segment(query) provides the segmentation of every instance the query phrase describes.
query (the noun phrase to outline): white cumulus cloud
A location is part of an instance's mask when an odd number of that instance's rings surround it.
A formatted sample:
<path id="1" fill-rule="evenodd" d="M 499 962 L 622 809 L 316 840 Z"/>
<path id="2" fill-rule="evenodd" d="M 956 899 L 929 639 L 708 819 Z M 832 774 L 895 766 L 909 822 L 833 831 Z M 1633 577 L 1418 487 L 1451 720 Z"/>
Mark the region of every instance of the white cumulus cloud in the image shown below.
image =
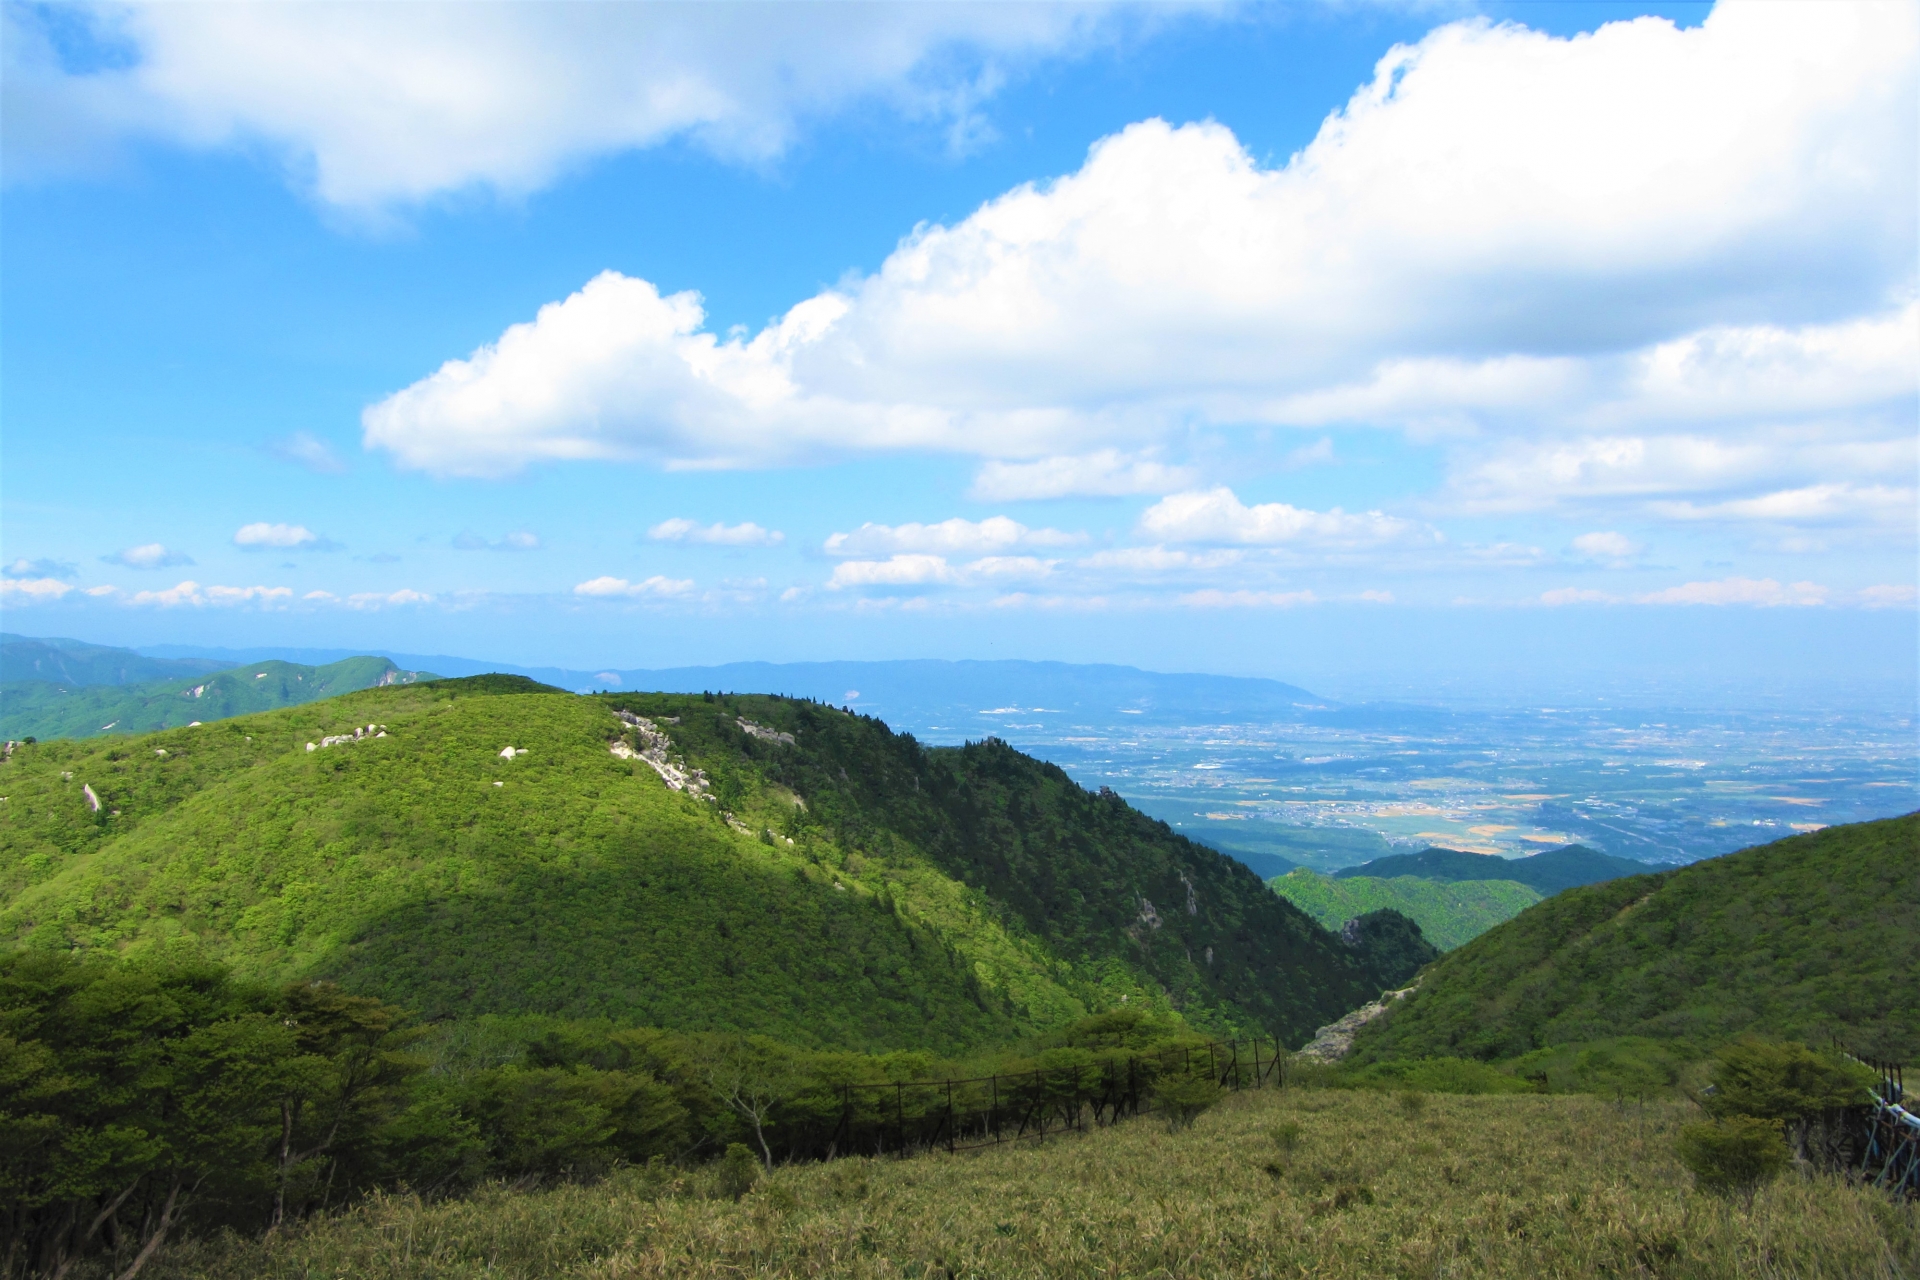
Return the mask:
<path id="1" fill-rule="evenodd" d="M 127 598 L 135 606 L 178 607 L 228 607 L 251 603 L 271 606 L 289 601 L 293 598 L 293 590 L 288 587 L 203 585 L 190 580 L 185 580 L 168 589 L 139 591 Z"/>
<path id="2" fill-rule="evenodd" d="M 576 596 L 608 598 L 682 597 L 692 592 L 695 585 L 692 580 L 672 579 L 659 575 L 653 575 L 643 580 L 635 582 L 613 576 L 603 576 L 579 583 L 573 589 Z"/>
<path id="3" fill-rule="evenodd" d="M 1192 607 L 1211 608 L 1289 608 L 1317 603 L 1318 599 L 1312 590 L 1303 590 L 1288 592 L 1257 591 L 1244 589 L 1232 590 L 1206 589 L 1182 594 L 1178 598 L 1179 602 Z"/>
<path id="4" fill-rule="evenodd" d="M 350 594 L 343 602 L 350 608 L 362 610 L 378 609 L 382 607 L 429 603 L 434 599 L 430 594 L 404 588 L 389 592 L 365 592 Z M 306 598 L 313 598 L 311 594 Z"/>
<path id="5" fill-rule="evenodd" d="M 1431 540 L 1434 535 L 1414 523 L 1375 511 L 1349 514 L 1337 508 L 1322 513 L 1281 503 L 1244 505 L 1230 488 L 1223 487 L 1171 495 L 1148 508 L 1139 519 L 1142 533 L 1166 542 L 1264 545 L 1363 546 L 1417 539 Z"/>
<path id="6" fill-rule="evenodd" d="M 1811 582 L 1798 582 L 1784 586 L 1776 580 L 1730 577 L 1722 580 L 1693 582 L 1634 597 L 1637 603 L 1659 605 L 1700 605 L 1811 606 L 1826 604 L 1827 588 Z"/>
<path id="7" fill-rule="evenodd" d="M 155 138 L 196 148 L 235 147 L 275 152 L 327 202 L 361 210 L 481 185 L 510 195 L 533 191 L 589 157 L 680 140 L 732 161 L 761 162 L 785 152 L 807 121 L 867 100 L 947 132 L 957 146 L 986 127 L 978 111 L 1011 71 L 1038 57 L 1073 53 L 1165 19 L 1166 9 L 1146 12 L 1107 5 L 684 5 L 324 4 L 193 5 L 96 0 L 65 7 L 58 20 L 25 5 L 7 9 L 7 147 L 11 167 L 55 172 L 120 138 Z M 82 71 L 63 67 L 51 29 L 57 21 L 69 41 L 85 26 L 114 53 Z"/>
<path id="8" fill-rule="evenodd" d="M 100 557 L 103 562 L 140 570 L 155 570 L 163 568 L 191 565 L 195 563 L 190 555 L 167 547 L 161 543 L 156 542 L 131 547 Z"/>
<path id="9" fill-rule="evenodd" d="M 483 536 L 466 530 L 452 538 L 451 546 L 456 550 L 506 552 L 539 550 L 542 544 L 538 536 L 530 531 L 522 530 L 511 532 L 496 540 L 488 540 Z"/>
<path id="10" fill-rule="evenodd" d="M 245 550 L 336 550 L 338 545 L 303 526 L 283 523 L 256 522 L 242 526 L 236 531 L 232 540 L 235 546 Z"/>
<path id="11" fill-rule="evenodd" d="M 52 577 L 32 578 L 0 577 L 0 598 L 16 603 L 37 603 L 58 600 L 74 589 L 71 585 Z"/>
<path id="12" fill-rule="evenodd" d="M 978 472 L 968 495 L 977 501 L 1014 501 L 1049 499 L 1079 496 L 1106 497 L 1148 493 L 1165 493 L 1192 485 L 1197 476 L 1191 467 L 1170 465 L 1107 448 L 1083 455 L 1050 457 L 1028 462 L 988 461 Z"/>
<path id="13" fill-rule="evenodd" d="M 1376 422 L 1462 441 L 1461 498 L 1491 508 L 1581 496 L 1526 483 L 1561 451 L 1599 453 L 1636 444 L 1653 455 L 1706 446 L 1748 451 L 1747 478 L 1779 471 L 1784 440 L 1739 438 L 1757 415 L 1786 415 L 1816 438 L 1885 443 L 1911 433 L 1912 325 L 1904 302 L 1914 291 L 1919 12 L 1913 7 L 1724 0 L 1697 29 L 1646 17 L 1563 40 L 1510 24 L 1454 23 L 1393 51 L 1307 147 L 1276 168 L 1262 167 L 1223 126 L 1142 122 L 1098 143 L 1078 172 L 1012 190 L 955 224 L 920 227 L 873 273 L 803 301 L 758 334 L 722 337 L 705 329 L 700 299 L 609 271 L 486 346 L 366 409 L 365 440 L 410 468 L 498 476 L 542 460 L 631 457 L 676 466 L 759 465 L 872 449 L 937 449 L 986 457 L 979 492 L 1015 496 L 1154 486 L 1140 456 L 1195 424 Z M 1651 441 L 1682 423 L 1699 439 L 1671 447 Z M 1592 441 L 1543 439 L 1542 421 Z"/>
<path id="14" fill-rule="evenodd" d="M 39 578 L 70 579 L 77 576 L 78 566 L 72 563 L 46 558 L 30 559 L 23 557 L 17 557 L 0 570 L 0 575 L 10 578 Z"/>
<path id="15" fill-rule="evenodd" d="M 706 526 L 689 519 L 676 517 L 661 522 L 648 529 L 648 536 L 651 540 L 674 543 L 743 547 L 761 547 L 778 545 L 784 541 L 785 533 L 767 529 L 751 521 L 729 526 L 720 521 Z"/>
<path id="16" fill-rule="evenodd" d="M 1642 546 L 1625 535 L 1615 531 L 1597 531 L 1575 536 L 1572 545 L 1577 553 L 1589 559 L 1613 562 L 1626 562 L 1631 560 L 1643 550 Z"/>
<path id="17" fill-rule="evenodd" d="M 1051 528 L 1032 528 L 1002 515 L 979 521 L 954 518 L 934 524 L 910 523 L 891 526 L 867 522 L 851 532 L 836 532 L 827 538 L 823 548 L 828 555 L 869 557 L 899 553 L 930 553 L 948 556 L 981 555 L 1021 549 L 1069 547 L 1086 541 L 1085 535 Z"/>

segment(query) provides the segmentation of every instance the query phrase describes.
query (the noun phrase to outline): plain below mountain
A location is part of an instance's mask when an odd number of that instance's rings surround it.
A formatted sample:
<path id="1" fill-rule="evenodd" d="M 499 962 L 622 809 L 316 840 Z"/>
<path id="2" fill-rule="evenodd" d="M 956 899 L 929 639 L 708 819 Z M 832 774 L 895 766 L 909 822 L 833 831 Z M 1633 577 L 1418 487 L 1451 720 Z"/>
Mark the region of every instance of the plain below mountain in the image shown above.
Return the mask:
<path id="1" fill-rule="evenodd" d="M 1409 876 L 1441 882 L 1484 881 L 1512 881 L 1529 887 L 1546 897 L 1572 887 L 1663 870 L 1650 864 L 1613 856 L 1577 844 L 1523 857 L 1513 858 L 1433 847 L 1414 854 L 1397 854 L 1335 871 L 1334 877 L 1386 879 Z"/>

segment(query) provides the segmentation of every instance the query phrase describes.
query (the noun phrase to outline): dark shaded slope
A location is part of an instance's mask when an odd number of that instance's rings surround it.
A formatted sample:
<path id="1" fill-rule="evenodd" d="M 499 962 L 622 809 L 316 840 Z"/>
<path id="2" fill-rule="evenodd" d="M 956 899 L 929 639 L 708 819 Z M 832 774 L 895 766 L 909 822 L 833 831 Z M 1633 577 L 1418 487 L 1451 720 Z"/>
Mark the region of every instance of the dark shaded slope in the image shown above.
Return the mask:
<path id="1" fill-rule="evenodd" d="M 873 720 L 802 702 L 743 697 L 712 702 L 662 696 L 610 695 L 606 701 L 646 715 L 680 715 L 672 735 L 726 787 L 730 759 L 746 759 L 805 800 L 809 819 L 825 825 L 844 847 L 885 857 L 906 846 L 924 853 L 947 875 L 984 893 L 1003 916 L 1085 972 L 1116 966 L 1142 969 L 1187 1012 L 1220 1025 L 1254 1025 L 1301 1043 L 1319 1025 L 1370 999 L 1386 984 L 1363 952 L 1350 951 L 1233 859 L 1190 841 L 1133 809 L 1111 791 L 1087 792 L 1056 767 L 1033 759 L 996 740 L 931 750 Z M 796 736 L 796 749 L 755 739 L 737 726 L 743 713 Z"/>
<path id="2" fill-rule="evenodd" d="M 412 683 L 432 676 L 400 670 L 385 658 L 355 657 L 317 668 L 269 660 L 230 670 L 139 684 L 71 686 L 37 680 L 0 686 L 0 735 L 13 739 L 93 736 L 104 733 L 135 734 L 225 719 L 310 702 L 381 685 Z"/>
<path id="3" fill-rule="evenodd" d="M 1516 859 L 1441 848 L 1430 848 L 1415 854 L 1393 855 L 1333 872 L 1335 878 L 1371 877 L 1385 879 L 1408 876 L 1443 882 L 1478 880 L 1505 880 L 1521 883 L 1547 896 L 1569 888 L 1655 871 L 1651 865 L 1595 851 L 1584 846 L 1571 845 Z"/>
<path id="4" fill-rule="evenodd" d="M 1566 890 L 1441 958 L 1413 995 L 1359 1034 L 1351 1061 L 1437 1055 L 1505 1059 L 1542 1047 L 1620 1036 L 1641 1036 L 1703 1044 L 1753 1030 L 1822 1043 L 1835 1034 L 1864 1051 L 1912 1060 L 1920 1048 L 1920 815 L 1835 827 L 1665 872 Z"/>

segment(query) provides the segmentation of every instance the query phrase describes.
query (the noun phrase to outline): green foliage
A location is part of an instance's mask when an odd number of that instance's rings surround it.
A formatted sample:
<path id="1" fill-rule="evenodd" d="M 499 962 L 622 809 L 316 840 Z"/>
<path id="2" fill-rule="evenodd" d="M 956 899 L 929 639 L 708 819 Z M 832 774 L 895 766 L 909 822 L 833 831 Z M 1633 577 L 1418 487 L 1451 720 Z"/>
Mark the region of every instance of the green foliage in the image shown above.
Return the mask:
<path id="1" fill-rule="evenodd" d="M 1448 1055 L 1493 1060 L 1512 1059 L 1543 1049 L 1630 1036 L 1668 1042 L 1685 1055 L 1749 1031 L 1821 1043 L 1835 1036 L 1865 1052 L 1909 1060 L 1920 1053 L 1920 1006 L 1909 997 L 1920 978 L 1920 879 L 1912 874 L 1920 838 L 1920 817 L 1912 816 L 1829 828 L 1656 875 L 1628 878 L 1562 892 L 1445 956 L 1427 971 L 1417 991 L 1357 1034 L 1350 1060 L 1356 1063 Z"/>
<path id="2" fill-rule="evenodd" d="M 1751 1116 L 1733 1115 L 1686 1125 L 1680 1129 L 1675 1145 L 1678 1156 L 1692 1174 L 1699 1189 L 1707 1193 L 1741 1196 L 1750 1207 L 1755 1191 L 1784 1172 L 1790 1157 L 1778 1122 Z"/>
<path id="3" fill-rule="evenodd" d="M 979 1277 L 1014 1280 L 1091 1276 L 1373 1280 L 1390 1276 L 1510 1280 L 1684 1277 L 1688 1280 L 1897 1280 L 1920 1273 L 1920 1206 L 1902 1207 L 1874 1189 L 1835 1178 L 1783 1178 L 1758 1192 L 1753 1214 L 1703 1212 L 1671 1141 L 1692 1107 L 1674 1099 L 1629 1109 L 1586 1096 L 1432 1097 L 1419 1125 L 1367 1094 L 1288 1089 L 1235 1096 L 1177 1136 L 1146 1118 L 1059 1141 L 905 1160 L 853 1158 L 783 1168 L 769 1185 L 737 1202 L 712 1198 L 709 1180 L 673 1169 L 629 1168 L 598 1182 L 479 1188 L 469 1197 L 384 1195 L 275 1236 L 206 1237 L 156 1259 L 156 1280 L 313 1280 L 318 1277 L 380 1277 L 386 1280 L 674 1280 Z M 1270 1131 L 1289 1123 L 1301 1132 L 1298 1155 L 1277 1158 Z"/>
<path id="4" fill-rule="evenodd" d="M 761 1177 L 761 1167 L 758 1158 L 744 1143 L 733 1143 L 728 1146 L 715 1171 L 715 1193 L 725 1199 L 738 1201 L 755 1187 Z"/>
<path id="5" fill-rule="evenodd" d="M 1778 1121 L 1796 1120 L 1828 1109 L 1860 1105 L 1866 1101 L 1875 1078 L 1872 1071 L 1838 1052 L 1816 1050 L 1799 1043 L 1746 1036 L 1721 1047 L 1714 1055 L 1712 1092 L 1703 1100 L 1708 1113 L 1717 1116 L 1749 1116 Z"/>
<path id="6" fill-rule="evenodd" d="M 1503 1063 L 1502 1068 L 1520 1079 L 1535 1081 L 1550 1093 L 1579 1092 L 1619 1098 L 1644 1098 L 1675 1093 L 1694 1058 L 1689 1045 L 1643 1037 L 1612 1037 L 1604 1039 L 1539 1049 Z"/>
<path id="7" fill-rule="evenodd" d="M 1473 1060 L 1447 1057 L 1430 1057 L 1410 1060 L 1396 1060 L 1336 1069 L 1331 1082 L 1345 1088 L 1453 1094 L 1509 1094 L 1533 1092 L 1536 1088 L 1531 1082 L 1489 1064 Z"/>
<path id="8" fill-rule="evenodd" d="M 1190 1128 L 1198 1116 L 1218 1104 L 1224 1093 L 1220 1085 L 1211 1075 L 1187 1073 L 1169 1076 L 1158 1083 L 1156 1090 L 1156 1102 L 1172 1132 Z"/>
<path id="9" fill-rule="evenodd" d="M 1340 931 L 1342 941 L 1353 948 L 1376 988 L 1399 988 L 1441 953 L 1423 937 L 1419 924 L 1393 909 L 1380 909 L 1348 921 Z"/>
<path id="10" fill-rule="evenodd" d="M 222 968 L 185 955 L 160 954 L 140 965 L 19 951 L 0 959 L 0 1144 L 9 1154 L 0 1171 L 0 1220 L 25 1248 L 27 1265 L 52 1273 L 91 1251 L 149 1254 L 185 1216 L 213 1216 L 249 1203 L 269 1222 L 336 1187 L 337 1152 L 360 1144 L 399 1109 L 403 1083 L 421 1065 L 406 1056 L 394 1010 L 310 983 L 278 992 L 234 982 Z M 349 1191 L 355 1172 L 349 1167 L 337 1190 Z"/>
<path id="11" fill-rule="evenodd" d="M 1415 854 L 1396 854 L 1334 872 L 1336 878 L 1384 878 L 1417 877 L 1440 882 L 1483 881 L 1513 881 L 1524 885 L 1547 897 L 1573 887 L 1647 873 L 1650 865 L 1572 845 L 1513 859 L 1434 847 Z"/>
<path id="12" fill-rule="evenodd" d="M 128 735 L 209 722 L 310 702 L 381 685 L 408 684 L 433 677 L 397 669 L 389 659 L 356 657 L 317 667 L 274 661 L 256 663 L 234 669 L 133 684 L 70 684 L 43 679 L 12 681 L 0 686 L 0 738 L 81 738 L 105 734 Z"/>
<path id="13" fill-rule="evenodd" d="M 0 944 L 83 951 L 139 950 L 185 939 L 261 982 L 324 978 L 439 1022 L 490 1013 L 596 1018 L 684 1030 L 768 1033 L 799 1047 L 956 1052 L 1065 1026 L 1091 1013 L 1125 1007 L 1171 1013 L 1212 1033 L 1260 1031 L 1298 1042 L 1378 989 L 1361 959 L 1231 861 L 998 742 L 932 752 L 874 720 L 802 701 L 725 695 L 572 697 L 515 677 L 490 676 L 367 690 L 338 699 L 131 740 L 38 743 L 0 763 Z M 608 749 L 627 729 L 613 707 L 655 717 L 684 766 L 704 770 L 726 800 L 673 791 L 647 763 Z M 321 740 L 372 724 L 384 735 L 320 748 Z M 743 721 L 794 739 L 749 735 Z"/>
<path id="14" fill-rule="evenodd" d="M 1328 929 L 1338 930 L 1345 921 L 1382 908 L 1394 909 L 1416 922 L 1425 938 L 1441 951 L 1452 950 L 1542 899 L 1542 893 L 1516 881 L 1474 880 L 1447 882 L 1404 875 L 1388 879 L 1369 877 L 1331 877 L 1303 868 L 1269 880 L 1268 886 L 1306 912 Z"/>

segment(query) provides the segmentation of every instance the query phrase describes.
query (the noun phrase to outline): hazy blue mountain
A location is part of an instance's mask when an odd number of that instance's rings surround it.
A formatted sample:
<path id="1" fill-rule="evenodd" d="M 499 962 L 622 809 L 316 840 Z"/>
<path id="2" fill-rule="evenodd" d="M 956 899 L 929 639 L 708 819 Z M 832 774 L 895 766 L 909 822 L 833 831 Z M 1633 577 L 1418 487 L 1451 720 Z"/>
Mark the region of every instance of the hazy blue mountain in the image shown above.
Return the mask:
<path id="1" fill-rule="evenodd" d="M 359 656 L 318 667 L 270 660 L 224 671 L 128 685 L 81 685 L 39 680 L 0 683 L 0 736 L 10 740 L 80 738 L 106 734 L 145 733 L 296 705 L 373 687 L 414 683 L 434 676 L 416 671 L 402 671 L 386 658 Z"/>
<path id="2" fill-rule="evenodd" d="M 136 684 L 205 674 L 225 668 L 230 663 L 207 657 L 157 658 L 126 649 L 97 645 L 69 638 L 38 638 L 0 632 L 0 683 L 34 680 L 81 686 Z"/>
<path id="3" fill-rule="evenodd" d="M 1418 853 L 1393 855 L 1333 872 L 1336 878 L 1366 877 L 1386 879 L 1408 876 L 1444 882 L 1471 880 L 1503 880 L 1521 883 L 1547 896 L 1569 888 L 1665 869 L 1603 853 L 1575 844 L 1529 856 L 1510 859 L 1492 855 L 1431 847 Z"/>
<path id="4" fill-rule="evenodd" d="M 1122 714 L 1157 721 L 1223 718 L 1273 720 L 1344 716 L 1354 712 L 1307 690 L 1272 679 L 1152 672 L 1126 666 L 1053 662 L 909 660 L 868 662 L 746 663 L 655 669 L 529 667 L 444 655 L 380 652 L 403 668 L 431 670 L 452 677 L 498 672 L 518 674 L 573 691 L 752 692 L 804 697 L 881 716 L 896 726 L 916 729 L 945 716 L 972 716 L 989 710 L 1088 716 L 1106 721 Z M 352 651 L 311 649 L 228 650 L 170 645 L 147 647 L 140 652 L 164 658 L 209 657 L 237 662 L 269 658 L 304 663 L 330 662 L 352 655 Z"/>

